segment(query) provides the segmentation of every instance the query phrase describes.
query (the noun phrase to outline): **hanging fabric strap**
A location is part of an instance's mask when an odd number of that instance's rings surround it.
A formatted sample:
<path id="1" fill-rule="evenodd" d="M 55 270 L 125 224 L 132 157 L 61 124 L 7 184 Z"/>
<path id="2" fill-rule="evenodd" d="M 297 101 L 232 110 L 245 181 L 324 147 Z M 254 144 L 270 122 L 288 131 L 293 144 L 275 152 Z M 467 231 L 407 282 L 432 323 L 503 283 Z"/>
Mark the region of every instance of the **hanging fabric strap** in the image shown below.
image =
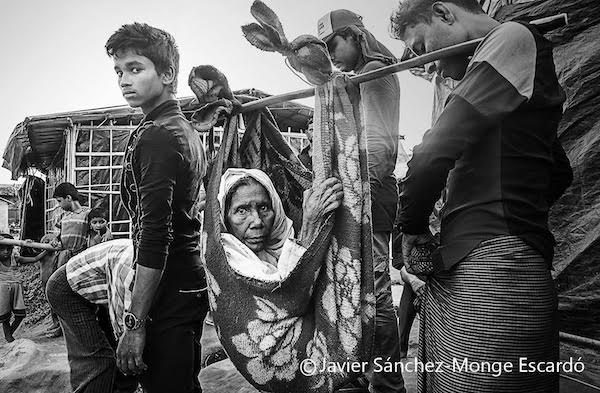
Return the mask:
<path id="1" fill-rule="evenodd" d="M 207 191 L 207 205 L 205 213 L 205 260 L 210 305 L 221 343 L 232 361 L 245 378 L 261 391 L 280 392 L 330 392 L 357 376 L 355 371 L 333 365 L 369 361 L 373 342 L 375 307 L 368 170 L 366 156 L 366 139 L 362 132 L 358 106 L 358 92 L 343 75 L 339 75 L 318 89 L 314 139 L 314 157 L 315 183 L 334 176 L 341 180 L 344 190 L 342 206 L 326 220 L 315 239 L 289 274 L 280 281 L 264 281 L 243 275 L 230 267 L 220 239 L 222 230 L 220 208 L 217 198 L 221 175 L 236 160 L 232 159 L 234 136 L 238 129 L 233 118 L 229 119 L 219 152 L 213 166 Z M 287 214 L 298 226 L 301 222 L 301 210 L 294 214 L 293 209 L 301 209 L 302 190 L 310 186 L 306 170 L 292 152 L 277 129 L 268 112 L 255 112 L 246 116 L 246 131 L 238 152 L 243 167 L 261 167 L 271 178 L 284 203 Z"/>

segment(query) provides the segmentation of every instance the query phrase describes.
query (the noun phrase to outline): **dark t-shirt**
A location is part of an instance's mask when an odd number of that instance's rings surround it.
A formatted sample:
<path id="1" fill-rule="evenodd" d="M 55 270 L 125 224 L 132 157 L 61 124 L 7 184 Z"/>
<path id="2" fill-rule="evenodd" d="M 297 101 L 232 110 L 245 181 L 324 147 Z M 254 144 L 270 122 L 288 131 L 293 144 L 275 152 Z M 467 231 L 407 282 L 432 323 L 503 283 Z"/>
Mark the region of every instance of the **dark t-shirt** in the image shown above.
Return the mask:
<path id="1" fill-rule="evenodd" d="M 399 138 L 399 119 L 400 89 L 397 76 L 393 74 L 360 84 L 362 112 L 367 138 L 368 157 L 372 210 L 373 232 L 392 232 L 396 215 L 398 196 L 396 180 L 393 174 L 397 158 Z M 375 60 L 369 62 L 356 73 L 361 74 L 386 66 L 383 62 Z"/>
<path id="2" fill-rule="evenodd" d="M 445 270 L 460 261 L 482 241 L 498 236 L 509 235 L 518 236 L 539 251 L 550 263 L 552 259 L 554 239 L 548 228 L 548 210 L 572 181 L 572 172 L 566 155 L 556 135 L 565 95 L 558 82 L 553 61 L 551 44 L 530 25 L 513 22 L 506 22 L 493 29 L 476 50 L 465 76 L 448 98 L 446 105 L 433 127 L 425 134 L 422 144 L 414 148 L 407 175 L 404 181 L 399 221 L 403 232 L 410 234 L 424 233 L 428 225 L 428 218 L 434 204 L 447 182 L 447 200 L 442 212 L 441 245 L 436 261 Z"/>
<path id="3" fill-rule="evenodd" d="M 169 100 L 156 108 L 144 118 L 141 124 L 131 135 L 126 152 L 121 188 L 122 201 L 131 216 L 133 227 L 133 239 L 136 252 L 136 264 L 157 269 L 165 269 L 162 281 L 168 281 L 175 276 L 187 282 L 177 284 L 186 287 L 203 285 L 203 272 L 199 258 L 189 256 L 199 256 L 201 184 L 206 170 L 206 161 L 204 149 L 200 137 L 183 115 L 176 100 Z"/>

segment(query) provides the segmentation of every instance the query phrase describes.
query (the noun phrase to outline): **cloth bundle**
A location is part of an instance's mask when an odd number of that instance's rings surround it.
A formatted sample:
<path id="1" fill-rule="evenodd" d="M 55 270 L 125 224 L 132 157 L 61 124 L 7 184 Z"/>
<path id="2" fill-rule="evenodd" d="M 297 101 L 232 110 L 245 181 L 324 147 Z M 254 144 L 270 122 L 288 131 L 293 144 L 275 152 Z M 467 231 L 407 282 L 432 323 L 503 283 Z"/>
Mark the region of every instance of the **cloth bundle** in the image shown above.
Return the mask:
<path id="1" fill-rule="evenodd" d="M 237 273 L 229 265 L 221 241 L 221 214 L 217 198 L 221 176 L 225 169 L 233 164 L 261 169 L 269 175 L 283 201 L 287 216 L 293 220 L 297 231 L 301 223 L 302 190 L 310 187 L 309 174 L 291 151 L 266 110 L 246 115 L 246 132 L 237 151 L 237 116 L 229 118 L 218 154 L 213 165 L 207 190 L 207 203 L 203 238 L 210 305 L 221 343 L 238 370 L 259 390 L 274 392 L 330 392 L 357 376 L 343 366 L 346 362 L 369 361 L 373 342 L 375 309 L 370 210 L 369 182 L 366 155 L 366 139 L 361 131 L 357 90 L 347 82 L 347 77 L 337 74 L 329 83 L 318 87 L 314 140 L 314 182 L 321 182 L 332 176 L 338 177 L 344 186 L 343 205 L 325 221 L 316 238 L 290 273 L 281 281 L 263 281 Z"/>

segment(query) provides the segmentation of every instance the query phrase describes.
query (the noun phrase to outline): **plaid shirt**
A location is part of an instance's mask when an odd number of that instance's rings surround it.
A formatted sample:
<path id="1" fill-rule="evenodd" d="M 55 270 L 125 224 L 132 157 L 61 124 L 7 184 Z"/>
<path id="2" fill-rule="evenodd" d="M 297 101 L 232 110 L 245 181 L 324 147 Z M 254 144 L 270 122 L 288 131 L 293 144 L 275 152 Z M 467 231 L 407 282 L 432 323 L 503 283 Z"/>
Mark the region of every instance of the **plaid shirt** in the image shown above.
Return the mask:
<path id="1" fill-rule="evenodd" d="M 131 295 L 135 271 L 133 267 L 133 257 L 134 253 L 133 244 L 130 239 L 118 239 L 102 243 L 86 250 L 69 260 L 66 265 L 67 280 L 72 290 L 90 302 L 96 304 L 108 305 L 112 325 L 116 338 L 120 337 L 123 331 L 122 316 L 125 309 L 129 308 L 131 303 Z"/>

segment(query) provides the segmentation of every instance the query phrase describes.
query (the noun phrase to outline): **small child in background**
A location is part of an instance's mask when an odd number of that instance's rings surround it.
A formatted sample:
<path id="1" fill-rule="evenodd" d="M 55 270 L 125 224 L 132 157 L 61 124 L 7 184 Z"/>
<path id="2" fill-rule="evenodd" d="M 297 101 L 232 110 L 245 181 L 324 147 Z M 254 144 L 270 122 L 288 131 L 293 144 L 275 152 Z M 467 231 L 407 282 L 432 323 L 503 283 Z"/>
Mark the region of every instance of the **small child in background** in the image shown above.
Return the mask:
<path id="1" fill-rule="evenodd" d="M 23 288 L 20 278 L 12 265 L 13 255 L 13 246 L 0 245 L 0 322 L 2 325 L 5 338 L 8 343 L 14 341 L 13 334 L 26 316 L 26 309 L 24 301 Z M 15 239 L 9 234 L 0 234 L 0 237 L 7 239 Z M 11 314 L 14 321 L 10 324 Z"/>
<path id="2" fill-rule="evenodd" d="M 60 231 L 58 238 L 59 241 L 55 241 L 52 245 L 59 246 L 63 248 L 58 254 L 57 263 L 57 268 L 65 264 L 71 258 L 87 248 L 87 244 L 89 229 L 88 215 L 91 208 L 80 205 L 84 198 L 73 184 L 65 182 L 56 186 L 53 195 L 63 212 L 61 219 L 55 225 Z"/>
<path id="3" fill-rule="evenodd" d="M 34 257 L 15 256 L 15 259 L 18 264 L 29 264 L 37 262 L 40 262 L 40 278 L 43 290 L 45 295 L 46 285 L 50 277 L 57 268 L 57 251 L 44 250 L 41 253 Z M 52 320 L 52 325 L 48 328 L 47 335 L 50 337 L 56 337 L 61 335 L 61 331 L 57 315 L 53 312 L 51 312 Z M 51 233 L 43 236 L 40 241 L 42 243 L 52 244 L 56 239 L 58 235 Z"/>
<path id="4" fill-rule="evenodd" d="M 106 211 L 99 208 L 94 208 L 89 212 L 88 217 L 89 227 L 88 244 L 88 248 L 96 245 L 113 239 L 112 234 L 108 226 L 108 222 L 107 215 Z"/>

